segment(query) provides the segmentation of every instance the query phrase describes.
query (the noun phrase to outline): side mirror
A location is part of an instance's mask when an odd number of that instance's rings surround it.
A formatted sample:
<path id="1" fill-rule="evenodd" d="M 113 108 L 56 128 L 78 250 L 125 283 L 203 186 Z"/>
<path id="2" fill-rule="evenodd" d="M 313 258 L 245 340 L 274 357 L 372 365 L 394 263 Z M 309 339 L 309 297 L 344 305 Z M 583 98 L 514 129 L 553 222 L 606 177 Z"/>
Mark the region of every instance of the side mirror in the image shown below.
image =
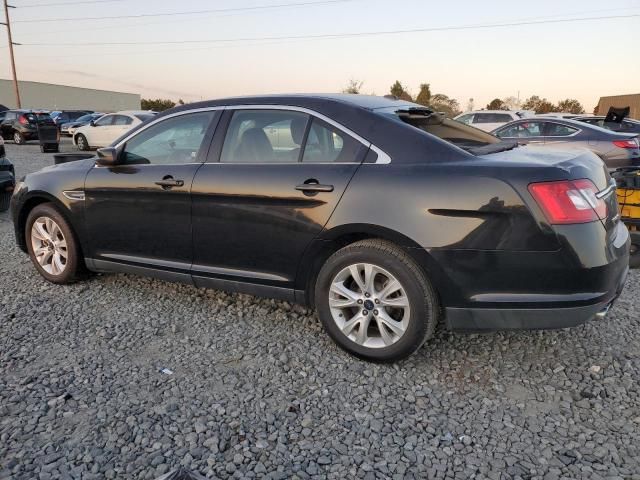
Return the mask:
<path id="1" fill-rule="evenodd" d="M 96 125 L 94 120 L 91 120 L 89 124 L 91 127 L 95 127 Z"/>
<path id="2" fill-rule="evenodd" d="M 119 153 L 117 149 L 112 147 L 107 147 L 105 148 L 101 148 L 97 150 L 97 159 L 96 163 L 101 166 L 109 167 L 119 165 Z"/>

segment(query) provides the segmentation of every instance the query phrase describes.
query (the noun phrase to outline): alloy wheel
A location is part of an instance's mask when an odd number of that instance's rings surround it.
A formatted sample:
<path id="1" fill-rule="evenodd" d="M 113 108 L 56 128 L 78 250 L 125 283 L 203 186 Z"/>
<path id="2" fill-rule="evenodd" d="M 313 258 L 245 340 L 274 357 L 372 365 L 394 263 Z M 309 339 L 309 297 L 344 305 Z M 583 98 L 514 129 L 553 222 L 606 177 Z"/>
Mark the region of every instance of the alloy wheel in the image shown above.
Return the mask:
<path id="1" fill-rule="evenodd" d="M 344 335 L 359 345 L 370 348 L 384 348 L 396 343 L 404 334 L 409 325 L 411 312 L 409 299 L 403 286 L 398 279 L 386 270 L 376 265 L 368 263 L 359 263 L 345 267 L 332 280 L 329 292 L 329 305 L 333 320 Z"/>
<path id="2" fill-rule="evenodd" d="M 33 224 L 31 230 L 31 235 L 32 249 L 36 260 L 42 269 L 47 273 L 53 275 L 59 275 L 63 273 L 67 265 L 68 256 L 67 243 L 63 233 L 59 226 L 52 218 L 42 216 L 36 219 Z"/>
<path id="3" fill-rule="evenodd" d="M 20 133 L 18 132 L 14 132 L 14 143 L 17 144 L 21 144 L 22 142 L 22 137 Z"/>

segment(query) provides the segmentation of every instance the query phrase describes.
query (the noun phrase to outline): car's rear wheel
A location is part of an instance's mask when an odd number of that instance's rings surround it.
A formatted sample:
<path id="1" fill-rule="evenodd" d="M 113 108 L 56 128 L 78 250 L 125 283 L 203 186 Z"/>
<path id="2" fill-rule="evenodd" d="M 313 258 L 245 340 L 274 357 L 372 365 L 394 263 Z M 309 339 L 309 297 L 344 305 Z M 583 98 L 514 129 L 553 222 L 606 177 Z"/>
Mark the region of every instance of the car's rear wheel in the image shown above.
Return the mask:
<path id="1" fill-rule="evenodd" d="M 631 232 L 631 243 L 630 260 L 629 264 L 631 268 L 636 269 L 640 268 L 640 232 Z"/>
<path id="2" fill-rule="evenodd" d="M 76 144 L 79 150 L 86 151 L 90 149 L 89 143 L 88 142 L 86 138 L 83 134 L 79 134 L 76 138 Z"/>
<path id="3" fill-rule="evenodd" d="M 25 143 L 26 141 L 24 135 L 17 131 L 15 131 L 13 135 L 13 140 L 16 145 L 21 145 Z"/>
<path id="4" fill-rule="evenodd" d="M 33 263 L 41 275 L 50 282 L 61 284 L 70 283 L 78 279 L 83 266 L 79 248 L 71 227 L 61 213 L 50 202 L 36 206 L 29 214 L 26 223 L 26 236 L 28 252 Z"/>
<path id="5" fill-rule="evenodd" d="M 436 294 L 423 272 L 403 250 L 389 242 L 378 240 L 363 240 L 341 249 L 328 259 L 318 275 L 315 291 L 315 303 L 326 331 L 340 347 L 360 357 L 372 360 L 389 361 L 401 359 L 415 352 L 433 335 L 439 314 L 439 302 Z"/>

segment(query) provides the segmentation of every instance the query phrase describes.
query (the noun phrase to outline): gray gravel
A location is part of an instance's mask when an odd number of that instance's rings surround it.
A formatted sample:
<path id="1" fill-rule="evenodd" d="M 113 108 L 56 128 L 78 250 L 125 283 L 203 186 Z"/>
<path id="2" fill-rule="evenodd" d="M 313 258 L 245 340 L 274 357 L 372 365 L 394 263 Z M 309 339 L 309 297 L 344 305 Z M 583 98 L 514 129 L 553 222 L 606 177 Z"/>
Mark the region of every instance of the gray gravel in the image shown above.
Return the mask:
<path id="1" fill-rule="evenodd" d="M 322 331 L 314 312 L 294 305 L 124 275 L 96 276 L 83 283 L 62 287 L 45 283 L 15 244 L 7 213 L 0 215 L 0 478 L 29 479 L 154 478 L 180 465 L 211 478 L 536 478 L 640 479 L 640 274 L 633 272 L 623 295 L 606 320 L 563 331 L 454 335 L 442 331 L 413 358 L 395 365 L 376 365 L 358 361 L 336 348 Z M 41 155 L 35 146 L 6 146 L 20 175 L 51 163 L 51 155 Z"/>

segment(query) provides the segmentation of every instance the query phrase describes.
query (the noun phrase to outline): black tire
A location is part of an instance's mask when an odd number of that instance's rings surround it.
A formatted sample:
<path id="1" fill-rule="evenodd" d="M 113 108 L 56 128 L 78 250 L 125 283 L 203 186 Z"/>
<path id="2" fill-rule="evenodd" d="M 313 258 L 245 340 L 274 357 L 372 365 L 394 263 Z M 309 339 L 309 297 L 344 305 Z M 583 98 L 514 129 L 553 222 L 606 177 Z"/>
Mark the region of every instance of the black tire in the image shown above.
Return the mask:
<path id="1" fill-rule="evenodd" d="M 0 212 L 3 212 L 9 209 L 10 202 L 12 194 L 11 192 L 0 192 Z"/>
<path id="2" fill-rule="evenodd" d="M 22 145 L 26 143 L 26 139 L 25 139 L 24 135 L 17 131 L 14 131 L 13 136 L 14 143 L 17 145 Z"/>
<path id="3" fill-rule="evenodd" d="M 78 134 L 76 138 L 76 144 L 79 150 L 86 151 L 90 150 L 90 146 L 86 138 L 83 134 Z"/>
<path id="4" fill-rule="evenodd" d="M 25 228 L 25 237 L 29 255 L 34 265 L 38 271 L 44 278 L 50 282 L 58 284 L 66 284 L 75 282 L 82 277 L 85 271 L 83 260 L 77 239 L 70 225 L 64 217 L 52 203 L 44 203 L 36 206 L 28 215 Z M 64 269 L 60 274 L 55 274 L 45 271 L 36 258 L 33 248 L 32 235 L 32 227 L 35 221 L 41 217 L 49 218 L 53 220 L 59 227 L 66 241 L 66 261 Z"/>
<path id="5" fill-rule="evenodd" d="M 640 268 L 640 232 L 631 232 L 631 254 L 629 264 L 630 268 L 635 269 Z"/>
<path id="6" fill-rule="evenodd" d="M 440 316 L 440 307 L 437 295 L 424 273 L 411 257 L 400 248 L 392 243 L 377 239 L 370 239 L 354 243 L 343 248 L 332 255 L 321 268 L 315 286 L 315 304 L 324 327 L 331 338 L 343 349 L 361 358 L 376 361 L 395 361 L 406 357 L 414 353 L 433 335 Z M 382 268 L 394 276 L 401 284 L 409 301 L 410 315 L 408 325 L 402 335 L 392 344 L 375 348 L 367 347 L 354 341 L 344 334 L 334 320 L 329 303 L 329 294 L 331 283 L 337 275 L 347 267 L 358 263 L 369 263 Z"/>

